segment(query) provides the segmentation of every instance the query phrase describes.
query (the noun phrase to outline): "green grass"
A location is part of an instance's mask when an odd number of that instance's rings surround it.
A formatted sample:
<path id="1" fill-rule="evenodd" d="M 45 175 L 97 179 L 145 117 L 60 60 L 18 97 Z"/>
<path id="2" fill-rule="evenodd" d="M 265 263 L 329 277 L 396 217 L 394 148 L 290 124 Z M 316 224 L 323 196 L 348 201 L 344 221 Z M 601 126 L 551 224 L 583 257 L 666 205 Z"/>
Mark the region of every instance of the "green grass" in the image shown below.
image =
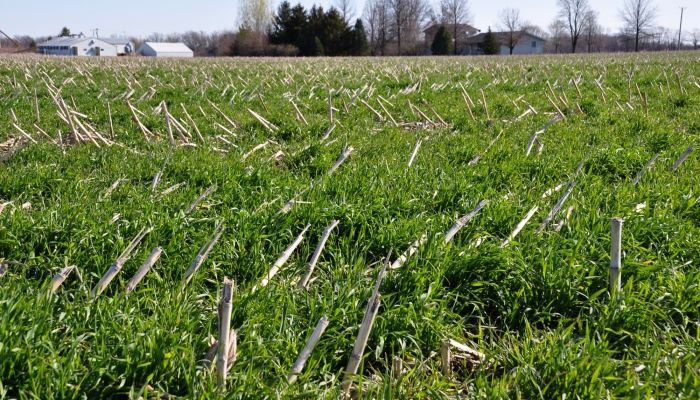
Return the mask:
<path id="1" fill-rule="evenodd" d="M 22 128 L 40 142 L 22 147 L 0 164 L 0 203 L 11 202 L 0 215 L 0 258 L 17 261 L 0 280 L 0 399 L 136 398 L 148 384 L 157 391 L 193 398 L 217 397 L 216 379 L 202 364 L 210 335 L 217 336 L 217 306 L 224 276 L 235 279 L 232 327 L 238 330 L 238 356 L 225 386 L 228 398 L 335 398 L 380 264 L 392 246 L 396 257 L 425 232 L 429 240 L 398 270 L 388 273 L 380 289 L 382 302 L 357 378 L 365 383 L 364 398 L 642 398 L 695 398 L 700 396 L 700 197 L 698 193 L 700 162 L 694 151 L 674 173 L 670 167 L 699 134 L 698 52 L 646 55 L 446 58 L 157 60 L 0 57 L 0 143 L 19 134 L 12 125 L 11 108 Z M 133 89 L 132 104 L 146 115 L 139 119 L 161 138 L 146 142 L 122 100 L 110 103 L 118 146 L 74 145 L 62 149 L 40 137 L 35 128 L 34 89 L 38 96 L 42 129 L 54 137 L 70 130 L 59 118 L 48 88 L 50 82 L 105 136 L 109 131 L 106 101 Z M 152 196 L 151 183 L 169 153 L 164 117 L 150 112 L 163 100 L 174 117 L 186 119 L 179 103 L 184 104 L 206 140 L 195 147 L 174 148 L 155 193 L 181 182 L 187 184 L 165 197 Z M 421 99 L 425 99 L 451 127 L 407 130 L 379 120 L 358 101 L 345 112 L 344 107 L 365 84 L 369 87 L 360 97 L 377 109 L 380 95 L 396 121 L 422 121 L 408 106 L 408 100 L 436 121 Z M 487 361 L 475 372 L 457 371 L 452 381 L 440 373 L 440 341 L 447 337 L 466 343 L 487 355 Z M 623 217 L 623 292 L 617 302 L 607 292 L 611 217 Z M 115 279 L 96 300 L 89 292 L 135 235 L 144 227 L 153 227 Z M 545 96 L 548 80 L 570 106 L 565 119 L 540 134 L 544 151 L 524 157 L 529 138 L 557 114 Z M 330 323 L 296 383 L 287 385 L 286 376 L 321 316 L 328 315 Z M 307 291 L 295 289 L 322 232 L 335 218 L 340 221 L 327 243 Z M 567 188 L 543 198 L 543 193 L 572 179 L 578 164 L 586 160 L 571 195 L 542 236 L 533 233 Z M 181 288 L 182 276 L 220 221 L 227 227 L 223 236 L 188 286 Z M 300 245 L 268 287 L 251 290 L 307 223 L 312 225 Z M 164 249 L 160 260 L 128 298 L 120 297 L 127 282 L 156 245 Z M 71 275 L 54 295 L 44 296 L 44 287 L 62 266 L 77 265 L 85 283 Z M 443 233 L 485 198 L 491 202 L 445 246 Z M 324 145 L 318 140 L 329 127 L 326 92 L 331 86 L 338 125 Z M 509 247 L 498 247 L 535 204 L 540 209 Z M 347 145 L 356 149 L 330 178 L 327 172 Z M 211 184 L 217 190 L 188 215 L 183 212 Z M 272 134 L 251 117 L 248 107 L 281 128 Z M 313 183 L 288 214 L 276 215 L 279 208 Z M 460 83 L 474 101 L 473 122 L 460 95 Z M 656 153 L 660 157 L 635 186 L 631 181 Z M 467 164 L 502 131 L 501 136 L 474 167 Z M 242 162 L 241 156 L 268 139 L 275 142 Z M 241 127 L 235 129 L 206 102 L 208 98 Z M 403 358 L 406 369 L 401 377 L 392 368 L 394 356 Z M 310 126 L 297 120 L 288 98 L 294 99 Z M 411 169 L 405 167 L 418 139 L 423 142 Z M 488 121 L 478 100 L 483 88 L 492 120 Z M 648 118 L 634 83 L 648 96 Z M 573 207 L 560 232 L 551 227 Z M 538 111 L 514 122 L 527 108 L 524 100 Z M 152 87 L 157 91 L 151 100 L 136 101 Z M 107 197 L 104 192 L 119 178 L 126 179 Z M 235 132 L 235 139 L 214 126 L 216 122 Z M 280 162 L 269 159 L 280 149 L 286 155 Z M 678 71 L 686 93 L 680 93 L 674 71 Z M 420 88 L 408 95 L 401 92 L 420 81 Z M 580 78 L 581 99 L 570 80 Z M 606 89 L 604 104 L 595 79 Z M 627 76 L 634 69 L 629 100 Z M 213 137 L 222 134 L 238 148 Z"/>

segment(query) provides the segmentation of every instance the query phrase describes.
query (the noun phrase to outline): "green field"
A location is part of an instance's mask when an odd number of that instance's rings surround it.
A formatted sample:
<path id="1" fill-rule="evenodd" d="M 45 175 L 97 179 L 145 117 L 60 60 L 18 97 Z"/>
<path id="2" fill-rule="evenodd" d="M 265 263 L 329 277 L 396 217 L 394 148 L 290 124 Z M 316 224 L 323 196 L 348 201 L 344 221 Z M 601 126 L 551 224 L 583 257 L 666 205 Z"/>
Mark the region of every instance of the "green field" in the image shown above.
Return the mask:
<path id="1" fill-rule="evenodd" d="M 343 59 L 245 59 L 207 60 L 101 59 L 0 56 L 0 259 L 4 259 L 0 290 L 0 398 L 37 399 L 154 398 L 165 393 L 190 398 L 236 397 L 249 398 L 340 398 L 343 379 L 354 379 L 353 395 L 365 398 L 521 398 L 525 399 L 700 398 L 700 161 L 694 151 L 672 172 L 672 166 L 700 134 L 700 52 L 645 55 Z M 225 277 L 234 280 L 231 328 L 237 330 L 237 355 L 223 388 L 217 388 L 217 371 L 202 361 L 219 329 L 217 313 Z M 425 233 L 427 239 L 399 269 L 389 269 L 379 288 L 381 303 L 356 375 L 344 375 L 372 291 L 389 250 L 391 263 Z M 622 289 L 617 299 L 608 292 L 612 217 L 622 217 Z M 455 358 L 450 377 L 442 373 L 441 344 L 446 338 L 463 343 L 485 355 L 473 371 Z M 286 378 L 317 323 L 326 314 L 329 324 L 295 383 Z M 112 281 L 97 298 L 91 291 L 140 230 L 151 228 Z M 340 221 L 330 235 L 306 290 L 298 287 L 322 232 L 334 220 Z M 124 295 L 126 284 L 157 245 L 164 249 L 159 260 L 129 295 Z M 223 234 L 187 285 L 182 281 L 195 256 L 221 226 Z M 260 285 L 270 268 L 309 223 L 302 242 L 266 286 Z M 444 233 L 485 199 L 489 202 L 446 244 Z M 534 206 L 538 210 L 508 246 L 500 245 Z M 60 286 L 50 294 L 51 279 L 64 267 L 77 266 Z M 535 232 L 567 190 L 570 194 L 542 232 Z M 173 147 L 161 105 L 164 100 L 172 117 Z M 331 126 L 327 109 L 330 88 L 335 129 L 322 141 Z M 557 117 L 562 118 L 540 133 L 526 156 L 532 135 Z M 211 186 L 214 190 L 188 213 L 188 206 Z M 352 154 L 328 175 L 343 150 Z M 248 109 L 273 124 L 266 128 Z M 127 97 L 144 129 L 132 118 Z M 419 140 L 420 145 L 409 168 L 408 162 Z M 298 118 L 290 99 L 309 124 Z M 291 210 L 278 212 L 293 198 Z M 164 171 L 154 189 L 154 174 Z"/>

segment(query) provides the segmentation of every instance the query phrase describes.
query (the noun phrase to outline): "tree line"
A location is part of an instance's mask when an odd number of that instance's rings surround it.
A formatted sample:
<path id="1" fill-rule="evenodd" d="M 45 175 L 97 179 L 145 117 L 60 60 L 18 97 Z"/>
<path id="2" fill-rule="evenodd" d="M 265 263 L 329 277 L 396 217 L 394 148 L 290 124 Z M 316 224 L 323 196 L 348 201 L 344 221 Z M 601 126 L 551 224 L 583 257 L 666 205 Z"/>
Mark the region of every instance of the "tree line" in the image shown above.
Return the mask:
<path id="1" fill-rule="evenodd" d="M 332 0 L 333 6 L 327 10 L 315 5 L 307 10 L 300 4 L 293 6 L 285 0 L 273 12 L 269 0 L 240 0 L 240 25 L 230 55 L 334 56 L 369 55 L 377 56 L 406 55 L 442 54 L 457 54 L 461 38 L 457 28 L 473 22 L 469 0 L 440 0 L 435 4 L 428 0 L 367 0 L 358 19 L 350 23 L 355 14 L 352 0 Z M 616 0 L 619 20 L 623 23 L 623 28 L 616 32 L 602 26 L 598 20 L 598 12 L 591 7 L 589 0 L 556 0 L 558 16 L 544 29 L 521 18 L 519 9 L 506 8 L 499 11 L 494 31 L 485 34 L 479 49 L 485 54 L 499 54 L 501 45 L 512 52 L 523 41 L 524 31 L 546 39 L 544 53 L 556 53 L 658 51 L 700 48 L 700 30 L 684 31 L 673 30 L 656 25 L 659 9 L 656 0 Z M 443 26 L 433 38 L 423 32 L 428 26 Z"/>

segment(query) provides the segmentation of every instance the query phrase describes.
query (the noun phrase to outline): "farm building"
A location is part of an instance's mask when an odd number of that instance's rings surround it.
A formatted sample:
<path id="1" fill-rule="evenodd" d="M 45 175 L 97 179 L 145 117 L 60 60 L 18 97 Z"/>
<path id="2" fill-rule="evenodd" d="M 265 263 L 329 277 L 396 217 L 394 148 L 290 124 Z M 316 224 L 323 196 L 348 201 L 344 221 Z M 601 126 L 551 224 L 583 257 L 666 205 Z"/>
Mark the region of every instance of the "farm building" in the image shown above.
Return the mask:
<path id="1" fill-rule="evenodd" d="M 135 50 L 135 46 L 129 39 L 123 38 L 106 38 L 102 39 L 99 39 L 110 44 L 116 47 L 117 53 L 119 55 L 124 55 L 133 54 Z"/>
<path id="2" fill-rule="evenodd" d="M 193 57 L 193 51 L 182 43 L 168 43 L 150 42 L 146 42 L 138 49 L 137 53 L 144 56 L 161 57 Z"/>
<path id="3" fill-rule="evenodd" d="M 75 36 L 58 37 L 37 45 L 37 52 L 40 54 L 57 55 L 92 56 L 117 56 L 117 47 L 100 39 L 79 35 Z"/>

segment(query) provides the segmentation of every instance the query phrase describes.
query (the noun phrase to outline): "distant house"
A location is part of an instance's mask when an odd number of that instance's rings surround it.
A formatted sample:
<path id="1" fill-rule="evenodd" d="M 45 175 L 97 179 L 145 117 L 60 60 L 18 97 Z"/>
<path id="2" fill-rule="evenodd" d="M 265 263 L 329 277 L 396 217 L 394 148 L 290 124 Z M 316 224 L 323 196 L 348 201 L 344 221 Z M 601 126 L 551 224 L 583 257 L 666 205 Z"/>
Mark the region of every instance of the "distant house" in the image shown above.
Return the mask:
<path id="1" fill-rule="evenodd" d="M 430 48 L 435 36 L 441 25 L 444 25 L 450 33 L 455 44 L 456 42 L 457 53 L 462 55 L 471 54 L 470 49 L 471 47 L 468 45 L 469 39 L 480 33 L 480 30 L 468 24 L 457 24 L 457 39 L 455 43 L 455 24 L 433 24 L 423 31 L 425 39 L 425 55 L 432 55 Z"/>
<path id="2" fill-rule="evenodd" d="M 521 37 L 518 45 L 513 48 L 513 55 L 542 54 L 544 43 L 546 39 L 525 31 L 520 32 L 515 33 Z M 480 33 L 464 40 L 466 49 L 464 54 L 483 54 L 483 44 L 486 33 Z M 510 50 L 508 46 L 504 45 L 506 36 L 509 32 L 493 32 L 497 40 L 501 43 L 500 52 L 501 55 L 510 55 Z"/>
<path id="3" fill-rule="evenodd" d="M 105 38 L 103 39 L 99 39 L 105 42 L 109 43 L 116 47 L 117 53 L 119 55 L 126 55 L 133 54 L 135 50 L 135 46 L 129 39 L 123 38 Z"/>
<path id="4" fill-rule="evenodd" d="M 117 47 L 98 38 L 86 37 L 81 34 L 72 36 L 58 37 L 37 45 L 37 53 L 41 54 L 75 56 L 117 56 Z"/>
<path id="5" fill-rule="evenodd" d="M 194 56 L 192 50 L 182 43 L 168 43 L 150 42 L 146 42 L 138 49 L 137 53 L 144 56 L 161 57 L 188 57 L 190 58 Z"/>
<path id="6" fill-rule="evenodd" d="M 515 34 L 520 36 L 520 41 L 513 49 L 512 55 L 542 54 L 544 43 L 546 39 L 525 31 L 515 32 Z M 503 32 L 494 32 L 497 39 L 503 44 L 507 40 L 503 37 L 509 33 Z M 502 55 L 506 55 L 510 54 L 510 48 L 502 44 L 500 54 Z"/>

